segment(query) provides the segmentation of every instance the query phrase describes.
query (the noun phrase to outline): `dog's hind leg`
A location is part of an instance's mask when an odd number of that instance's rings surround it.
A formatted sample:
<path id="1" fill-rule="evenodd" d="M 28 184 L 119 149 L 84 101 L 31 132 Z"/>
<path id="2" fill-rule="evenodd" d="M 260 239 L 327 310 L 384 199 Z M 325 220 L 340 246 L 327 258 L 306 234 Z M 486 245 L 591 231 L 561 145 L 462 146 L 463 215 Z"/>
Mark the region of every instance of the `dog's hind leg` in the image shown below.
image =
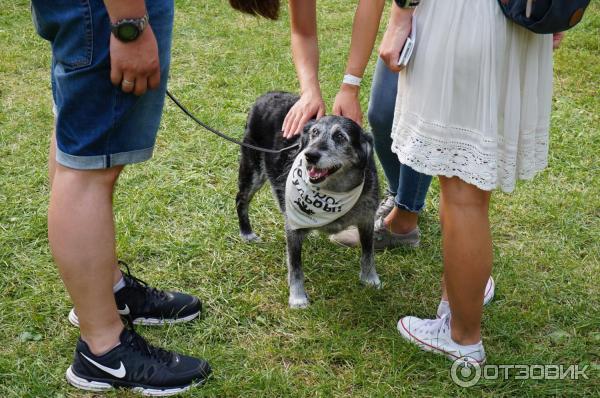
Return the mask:
<path id="1" fill-rule="evenodd" d="M 377 288 L 381 288 L 381 282 L 377 273 L 374 258 L 374 242 L 373 238 L 374 232 L 374 222 L 368 222 L 358 226 L 359 233 L 362 252 L 361 257 L 361 266 L 360 279 L 362 283 L 369 286 L 373 286 Z"/>
<path id="2" fill-rule="evenodd" d="M 240 230 L 240 234 L 243 240 L 247 242 L 260 241 L 260 238 L 253 232 L 248 215 L 249 205 L 254 195 L 262 186 L 266 180 L 266 175 L 264 170 L 263 155 L 255 151 L 244 148 L 241 155 L 238 179 L 238 192 L 236 196 L 236 206 Z"/>
<path id="3" fill-rule="evenodd" d="M 304 275 L 302 269 L 301 257 L 302 251 L 302 244 L 307 234 L 307 230 L 292 230 L 286 227 L 287 253 L 288 276 L 289 292 L 289 306 L 292 308 L 306 308 L 309 303 L 307 295 L 304 288 Z"/>

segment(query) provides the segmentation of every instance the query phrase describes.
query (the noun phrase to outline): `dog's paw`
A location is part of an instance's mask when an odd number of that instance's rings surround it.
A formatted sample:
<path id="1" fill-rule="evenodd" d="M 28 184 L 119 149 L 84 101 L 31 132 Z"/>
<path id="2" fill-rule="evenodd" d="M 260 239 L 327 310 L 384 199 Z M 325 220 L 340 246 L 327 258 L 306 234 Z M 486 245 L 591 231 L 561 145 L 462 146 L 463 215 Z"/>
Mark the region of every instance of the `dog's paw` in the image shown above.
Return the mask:
<path id="1" fill-rule="evenodd" d="M 243 241 L 247 243 L 256 243 L 261 242 L 261 238 L 253 232 L 246 234 L 241 233 L 240 235 Z"/>
<path id="2" fill-rule="evenodd" d="M 309 304 L 309 301 L 306 295 L 302 296 L 290 296 L 289 299 L 289 304 L 290 308 L 301 309 L 307 308 Z"/>
<path id="3" fill-rule="evenodd" d="M 373 287 L 377 289 L 381 289 L 383 286 L 382 282 L 381 282 L 377 273 L 372 272 L 365 276 L 361 274 L 360 277 L 361 282 L 365 285 L 371 287 Z"/>

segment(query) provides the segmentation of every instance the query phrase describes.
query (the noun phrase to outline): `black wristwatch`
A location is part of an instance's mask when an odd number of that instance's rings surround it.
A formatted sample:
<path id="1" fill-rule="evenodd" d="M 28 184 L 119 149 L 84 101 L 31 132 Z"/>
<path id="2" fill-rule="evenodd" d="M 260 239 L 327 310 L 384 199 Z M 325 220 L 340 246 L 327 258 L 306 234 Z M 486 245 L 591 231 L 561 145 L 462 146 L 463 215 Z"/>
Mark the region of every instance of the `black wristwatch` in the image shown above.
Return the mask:
<path id="1" fill-rule="evenodd" d="M 420 2 L 420 0 L 395 0 L 396 4 L 401 8 L 414 8 L 418 6 Z"/>
<path id="2" fill-rule="evenodd" d="M 130 42 L 136 40 L 142 33 L 148 24 L 149 19 L 148 14 L 141 18 L 123 19 L 119 20 L 115 23 L 111 23 L 111 31 L 114 36 L 119 40 L 123 42 Z"/>

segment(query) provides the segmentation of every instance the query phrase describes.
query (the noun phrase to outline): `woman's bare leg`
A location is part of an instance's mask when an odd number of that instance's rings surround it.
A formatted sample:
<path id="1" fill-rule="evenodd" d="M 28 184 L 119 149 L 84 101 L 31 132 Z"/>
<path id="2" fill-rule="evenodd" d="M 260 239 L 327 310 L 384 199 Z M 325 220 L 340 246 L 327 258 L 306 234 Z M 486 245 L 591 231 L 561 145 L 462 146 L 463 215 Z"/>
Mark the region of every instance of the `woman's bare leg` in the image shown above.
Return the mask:
<path id="1" fill-rule="evenodd" d="M 465 345 L 478 343 L 481 339 L 480 331 L 484 291 L 488 279 L 491 273 L 492 261 L 492 245 L 488 213 L 489 204 L 491 193 L 480 189 L 457 178 L 440 177 L 442 193 L 443 223 L 442 235 L 443 239 L 444 273 L 444 280 L 452 315 L 451 321 L 452 337 L 455 342 Z"/>

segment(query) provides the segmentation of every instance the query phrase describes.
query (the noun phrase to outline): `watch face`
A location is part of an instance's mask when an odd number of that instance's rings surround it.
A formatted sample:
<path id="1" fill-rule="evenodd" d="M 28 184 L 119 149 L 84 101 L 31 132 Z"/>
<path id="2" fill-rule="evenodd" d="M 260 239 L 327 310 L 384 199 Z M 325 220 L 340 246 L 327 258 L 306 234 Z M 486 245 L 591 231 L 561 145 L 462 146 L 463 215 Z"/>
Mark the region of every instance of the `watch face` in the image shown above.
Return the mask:
<path id="1" fill-rule="evenodd" d="M 124 23 L 118 27 L 118 36 L 121 40 L 126 41 L 131 41 L 136 39 L 139 33 L 139 31 L 137 27 L 132 23 Z"/>

